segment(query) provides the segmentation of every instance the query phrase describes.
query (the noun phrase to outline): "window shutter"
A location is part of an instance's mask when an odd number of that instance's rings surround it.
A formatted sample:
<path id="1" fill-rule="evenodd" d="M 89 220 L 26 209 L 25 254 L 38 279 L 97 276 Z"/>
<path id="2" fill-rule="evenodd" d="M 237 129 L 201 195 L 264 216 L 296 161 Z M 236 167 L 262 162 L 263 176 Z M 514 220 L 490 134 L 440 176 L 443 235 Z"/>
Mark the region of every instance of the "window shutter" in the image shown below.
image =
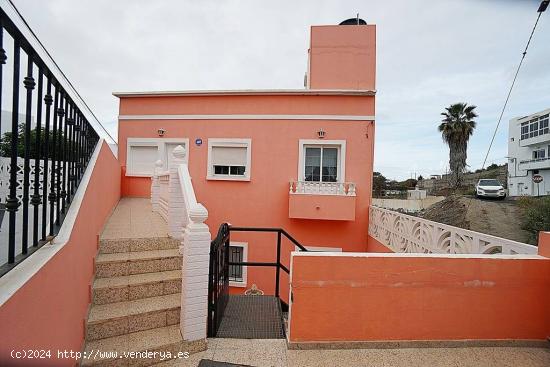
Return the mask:
<path id="1" fill-rule="evenodd" d="M 246 166 L 247 160 L 247 147 L 233 147 L 217 146 L 213 146 L 212 149 L 212 165 L 227 165 Z"/>
<path id="2" fill-rule="evenodd" d="M 146 174 L 153 174 L 156 160 L 158 159 L 158 146 L 131 146 L 130 149 L 130 157 L 129 155 L 130 166 L 133 173 Z"/>

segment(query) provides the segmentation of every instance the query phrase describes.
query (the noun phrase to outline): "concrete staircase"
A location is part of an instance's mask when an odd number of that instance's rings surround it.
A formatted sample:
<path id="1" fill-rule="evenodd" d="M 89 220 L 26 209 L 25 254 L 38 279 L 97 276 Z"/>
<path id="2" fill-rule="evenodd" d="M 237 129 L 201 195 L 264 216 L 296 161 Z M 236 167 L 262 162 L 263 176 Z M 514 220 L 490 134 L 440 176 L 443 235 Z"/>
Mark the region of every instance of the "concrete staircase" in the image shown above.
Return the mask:
<path id="1" fill-rule="evenodd" d="M 207 349 L 205 341 L 185 342 L 182 338 L 179 327 L 181 295 L 181 271 L 182 259 L 178 250 L 179 242 L 170 238 L 164 233 L 153 233 L 156 237 L 144 237 L 134 238 L 118 236 L 142 235 L 148 234 L 126 228 L 121 229 L 119 225 L 127 223 L 119 218 L 124 211 L 116 211 L 125 204 L 122 200 L 105 229 L 100 242 L 99 253 L 96 259 L 96 276 L 92 288 L 92 302 L 86 326 L 86 339 L 85 356 L 80 363 L 85 366 L 146 366 L 158 363 L 162 360 L 162 355 L 146 356 L 144 352 L 170 352 L 173 356 L 179 352 L 192 353 Z M 159 220 L 150 210 L 146 215 L 154 217 L 154 222 Z M 129 356 L 131 352 L 143 353 Z M 156 225 L 165 226 L 164 222 Z"/>

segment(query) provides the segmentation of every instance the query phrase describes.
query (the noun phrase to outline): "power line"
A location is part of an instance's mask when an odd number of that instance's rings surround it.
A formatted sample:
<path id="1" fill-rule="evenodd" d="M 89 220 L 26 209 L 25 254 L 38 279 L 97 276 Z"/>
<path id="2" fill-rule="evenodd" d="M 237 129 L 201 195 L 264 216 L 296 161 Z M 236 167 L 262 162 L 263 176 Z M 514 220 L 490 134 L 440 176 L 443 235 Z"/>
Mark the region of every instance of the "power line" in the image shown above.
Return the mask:
<path id="1" fill-rule="evenodd" d="M 509 100 L 518 75 L 526 55 L 534 33 L 537 26 L 540 18 L 542 14 L 546 9 L 550 2 L 549 0 L 543 0 L 540 5 L 537 11 L 538 15 L 524 50 L 519 64 L 515 74 L 504 104 L 500 114 L 498 122 L 494 132 L 482 165 L 481 170 L 483 170 L 499 127 L 505 110 Z M 470 200 L 466 209 L 466 214 L 470 207 L 473 200 Z"/>
<path id="2" fill-rule="evenodd" d="M 548 1 L 542 1 L 539 7 L 538 11 L 538 15 L 535 23 L 524 50 L 519 64 L 516 71 L 511 85 L 506 98 L 502 109 L 495 129 L 493 134 L 486 154 L 481 169 L 485 167 L 486 162 L 494 141 L 496 135 L 498 131 L 501 121 L 509 100 L 516 81 L 518 75 L 526 55 L 534 33 L 537 26 L 540 18 L 542 14 L 546 9 L 548 5 Z"/>

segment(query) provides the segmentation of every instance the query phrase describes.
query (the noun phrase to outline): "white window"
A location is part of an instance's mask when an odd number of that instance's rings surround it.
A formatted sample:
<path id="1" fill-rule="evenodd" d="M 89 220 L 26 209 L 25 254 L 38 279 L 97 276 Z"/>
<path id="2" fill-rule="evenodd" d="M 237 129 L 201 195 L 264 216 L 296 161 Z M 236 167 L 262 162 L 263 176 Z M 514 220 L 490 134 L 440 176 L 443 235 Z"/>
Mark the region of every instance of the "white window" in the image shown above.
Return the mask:
<path id="1" fill-rule="evenodd" d="M 229 285 L 235 287 L 247 287 L 247 266 L 239 265 L 229 265 Z M 248 260 L 247 252 L 248 248 L 248 244 L 243 242 L 231 242 L 229 249 L 229 262 L 247 262 Z"/>
<path id="2" fill-rule="evenodd" d="M 540 149 L 533 151 L 533 159 L 541 159 L 545 158 L 546 152 L 546 150 L 544 149 Z"/>
<path id="3" fill-rule="evenodd" d="M 149 177 L 153 175 L 156 161 L 160 159 L 163 163 L 163 170 L 168 170 L 169 166 L 173 159 L 172 152 L 180 144 L 186 151 L 185 161 L 188 162 L 188 139 L 170 138 L 128 138 L 127 145 L 126 176 Z"/>
<path id="4" fill-rule="evenodd" d="M 127 170 L 126 174 L 139 175 L 143 175 L 145 176 L 153 174 L 155 162 L 157 161 L 158 157 L 158 145 L 133 145 L 128 147 Z"/>
<path id="5" fill-rule="evenodd" d="M 531 138 L 550 133 L 549 124 L 549 114 L 547 114 L 542 116 L 534 118 L 527 122 L 521 123 L 521 136 L 520 140 L 525 140 L 523 139 Z"/>
<path id="6" fill-rule="evenodd" d="M 232 180 L 249 181 L 251 168 L 251 139 L 208 139 L 208 166 L 207 179 L 216 180 Z"/>
<path id="7" fill-rule="evenodd" d="M 529 138 L 529 122 L 525 122 L 521 124 L 521 139 L 519 140 L 523 140 Z"/>
<path id="8" fill-rule="evenodd" d="M 343 140 L 326 140 L 322 141 L 316 140 L 299 140 L 299 162 L 298 173 L 299 181 L 320 182 L 345 182 L 345 160 L 346 142 Z"/>
<path id="9" fill-rule="evenodd" d="M 541 116 L 539 119 L 539 135 L 548 134 L 549 132 L 549 114 L 548 114 Z"/>

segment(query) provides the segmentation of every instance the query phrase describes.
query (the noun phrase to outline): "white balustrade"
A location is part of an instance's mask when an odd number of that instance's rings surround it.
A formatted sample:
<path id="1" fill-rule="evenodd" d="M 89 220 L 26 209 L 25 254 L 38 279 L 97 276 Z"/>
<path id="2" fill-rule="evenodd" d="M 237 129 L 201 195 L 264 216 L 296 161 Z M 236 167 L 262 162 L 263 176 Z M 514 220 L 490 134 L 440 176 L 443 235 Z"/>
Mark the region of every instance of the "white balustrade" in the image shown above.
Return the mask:
<path id="1" fill-rule="evenodd" d="M 151 199 L 152 207 L 153 211 L 158 213 L 168 222 L 169 189 L 170 175 L 170 171 L 162 171 L 163 163 L 161 160 L 155 161 L 155 166 L 154 173 L 152 177 L 151 192 Z"/>
<path id="2" fill-rule="evenodd" d="M 208 211 L 203 205 L 197 202 L 187 164 L 185 162 L 185 150 L 179 146 L 173 150 L 173 158 L 168 172 L 160 172 L 163 165 L 162 161 L 157 161 L 151 185 L 151 199 L 153 211 L 157 212 L 168 222 L 169 232 L 171 237 L 181 240 L 179 250 L 182 255 L 182 292 L 180 328 L 184 340 L 192 341 L 206 339 L 207 317 L 209 256 L 211 236 L 208 226 L 204 223 L 208 216 Z"/>
<path id="3" fill-rule="evenodd" d="M 369 207 L 369 235 L 388 247 L 398 253 L 431 253 L 454 254 L 537 254 L 537 247 L 507 239 L 489 235 L 440 223 L 373 206 Z"/>
<path id="4" fill-rule="evenodd" d="M 356 196 L 356 188 L 355 183 L 347 182 L 322 182 L 300 181 L 290 181 L 290 187 L 289 194 L 304 194 L 327 195 L 350 196 Z"/>

